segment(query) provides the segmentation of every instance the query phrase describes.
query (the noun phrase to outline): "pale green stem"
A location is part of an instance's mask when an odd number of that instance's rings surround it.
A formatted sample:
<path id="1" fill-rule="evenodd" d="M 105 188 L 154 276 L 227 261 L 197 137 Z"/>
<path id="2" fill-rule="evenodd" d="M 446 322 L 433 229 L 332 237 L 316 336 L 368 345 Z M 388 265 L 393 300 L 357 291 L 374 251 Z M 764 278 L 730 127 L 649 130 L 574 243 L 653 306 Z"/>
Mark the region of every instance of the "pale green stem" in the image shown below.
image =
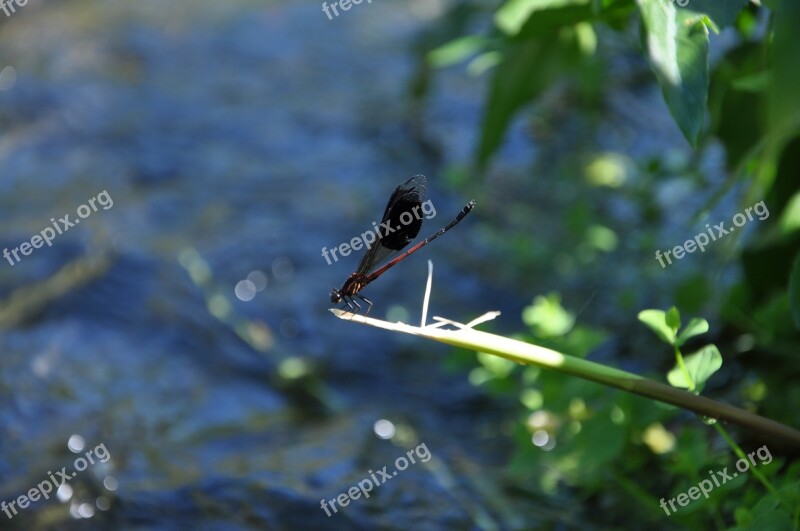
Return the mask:
<path id="1" fill-rule="evenodd" d="M 694 380 L 691 376 L 684 362 L 682 354 L 677 346 L 674 346 L 674 349 L 677 362 L 684 374 L 689 386 L 687 390 L 690 392 L 694 391 L 696 386 Z"/>
<path id="2" fill-rule="evenodd" d="M 476 330 L 460 324 L 447 321 L 421 328 L 401 323 L 392 323 L 349 313 L 336 309 L 331 309 L 337 317 L 385 329 L 419 336 L 458 347 L 499 356 L 521 364 L 531 365 L 575 376 L 657 400 L 689 410 L 703 416 L 736 424 L 754 432 L 762 439 L 771 439 L 800 449 L 800 431 L 793 428 L 742 409 L 657 382 L 638 375 L 568 355 L 543 347 Z M 449 324 L 459 329 L 447 330 L 438 327 L 444 324 Z"/>

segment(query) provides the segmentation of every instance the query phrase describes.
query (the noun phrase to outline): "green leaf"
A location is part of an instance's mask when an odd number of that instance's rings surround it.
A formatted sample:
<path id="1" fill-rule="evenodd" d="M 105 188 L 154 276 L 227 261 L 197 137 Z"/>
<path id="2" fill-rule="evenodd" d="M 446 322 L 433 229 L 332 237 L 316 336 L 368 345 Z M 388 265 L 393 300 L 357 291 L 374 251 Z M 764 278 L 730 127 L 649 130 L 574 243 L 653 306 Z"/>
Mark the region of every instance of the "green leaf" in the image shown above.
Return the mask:
<path id="1" fill-rule="evenodd" d="M 486 45 L 486 41 L 483 37 L 477 36 L 465 36 L 453 40 L 428 52 L 426 58 L 430 65 L 436 68 L 440 68 L 458 63 L 474 55 L 483 50 Z"/>
<path id="2" fill-rule="evenodd" d="M 693 318 L 681 332 L 677 338 L 677 346 L 681 346 L 690 338 L 706 333 L 709 329 L 709 324 L 704 318 Z"/>
<path id="3" fill-rule="evenodd" d="M 751 517 L 751 529 L 778 530 L 793 528 L 792 517 L 781 505 L 779 500 L 775 499 L 772 495 L 766 494 L 755 505 L 752 510 Z"/>
<path id="4" fill-rule="evenodd" d="M 715 345 L 711 344 L 704 347 L 698 351 L 685 357 L 684 362 L 692 381 L 687 381 L 685 371 L 676 363 L 675 367 L 668 373 L 667 378 L 669 382 L 672 386 L 680 388 L 691 389 L 693 383 L 695 392 L 699 393 L 702 389 L 705 383 L 722 365 L 722 356 Z"/>
<path id="5" fill-rule="evenodd" d="M 538 296 L 534 299 L 533 304 L 524 308 L 522 315 L 522 319 L 525 324 L 533 329 L 536 334 L 541 337 L 559 337 L 565 335 L 573 328 L 575 321 L 574 315 L 561 306 L 561 296 L 556 292 L 552 292 L 545 296 Z"/>
<path id="6" fill-rule="evenodd" d="M 479 351 L 476 358 L 493 377 L 500 378 L 507 376 L 516 367 L 515 363 L 506 359 Z"/>
<path id="7" fill-rule="evenodd" d="M 510 36 L 517 35 L 527 25 L 526 33 L 531 33 L 532 27 L 535 24 L 537 30 L 541 31 L 562 25 L 578 23 L 592 15 L 591 2 L 587 0 L 508 0 L 495 12 L 495 24 L 502 31 Z"/>
<path id="8" fill-rule="evenodd" d="M 580 55 L 575 41 L 565 42 L 557 37 L 544 39 L 528 40 L 513 42 L 504 52 L 502 63 L 492 71 L 492 80 L 485 107 L 477 156 L 478 167 L 484 167 L 489 158 L 501 144 L 510 123 L 517 111 L 529 102 L 554 80 L 561 78 Z"/>
<path id="9" fill-rule="evenodd" d="M 677 332 L 680 327 L 680 315 L 678 309 L 674 306 L 669 309 L 665 315 L 665 322 L 668 327 L 672 329 L 673 332 Z"/>
<path id="10" fill-rule="evenodd" d="M 650 63 L 671 113 L 685 137 L 692 146 L 697 146 L 702 132 L 707 103 L 709 80 L 709 68 L 708 64 L 709 44 L 708 30 L 701 16 L 688 8 L 677 7 L 674 3 L 661 0 L 637 0 L 643 23 L 643 34 Z"/>
<path id="11" fill-rule="evenodd" d="M 509 0 L 502 4 L 495 14 L 494 20 L 497 27 L 506 34 L 513 35 L 517 34 L 533 13 L 539 10 L 562 6 L 570 2 L 568 0 Z"/>
<path id="12" fill-rule="evenodd" d="M 638 315 L 638 319 L 652 330 L 661 340 L 670 345 L 674 344 L 675 340 L 675 333 L 666 323 L 665 316 L 667 315 L 661 310 L 649 309 L 641 311 Z"/>
<path id="13" fill-rule="evenodd" d="M 590 0 L 507 0 L 497 11 L 494 16 L 494 22 L 500 30 L 509 35 L 517 35 L 527 23 L 547 19 L 550 27 L 578 22 L 583 18 L 571 16 L 576 7 L 580 8 L 585 6 L 591 8 L 591 4 Z M 590 8 L 586 13 L 591 14 Z"/>
<path id="14" fill-rule="evenodd" d="M 582 429 L 575 442 L 576 469 L 582 471 L 589 469 L 593 470 L 607 466 L 620 458 L 625 449 L 625 431 L 622 427 L 613 425 L 607 418 L 597 416 L 582 423 Z"/>
<path id="15" fill-rule="evenodd" d="M 496 26 L 505 33 L 512 35 L 517 34 L 533 12 L 544 7 L 546 8 L 551 2 L 540 0 L 510 0 L 502 4 L 497 11 L 494 18 Z M 560 4 L 565 3 L 561 0 Z"/>
<path id="16" fill-rule="evenodd" d="M 788 293 L 789 299 L 789 303 L 795 327 L 800 330 L 800 253 L 798 253 L 795 258 L 790 275 Z"/>

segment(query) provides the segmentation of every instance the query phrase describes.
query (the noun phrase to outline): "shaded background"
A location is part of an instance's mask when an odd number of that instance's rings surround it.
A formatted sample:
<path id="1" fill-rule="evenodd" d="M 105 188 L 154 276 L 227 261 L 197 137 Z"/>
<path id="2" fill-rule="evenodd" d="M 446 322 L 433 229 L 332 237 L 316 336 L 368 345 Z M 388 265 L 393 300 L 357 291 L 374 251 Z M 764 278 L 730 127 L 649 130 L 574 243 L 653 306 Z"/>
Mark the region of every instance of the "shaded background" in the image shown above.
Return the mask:
<path id="1" fill-rule="evenodd" d="M 565 92 L 551 90 L 534 122 L 517 121 L 484 180 L 468 180 L 462 168 L 477 140 L 484 84 L 458 67 L 440 72 L 422 109 L 409 98 L 409 87 L 419 72 L 415 49 L 423 29 L 446 9 L 440 1 L 365 2 L 329 21 L 316 2 L 123 2 L 119 1 L 31 2 L 0 22 L 0 246 L 13 248 L 105 190 L 114 206 L 100 210 L 15 265 L 0 263 L 2 374 L 0 378 L 0 499 L 11 500 L 97 444 L 104 444 L 112 458 L 76 476 L 56 502 L 37 501 L 10 522 L 0 513 L 3 529 L 308 529 L 523 529 L 554 526 L 590 528 L 599 522 L 566 491 L 546 497 L 511 484 L 505 476 L 515 445 L 515 397 L 489 393 L 475 385 L 485 377 L 446 347 L 338 321 L 327 312 L 329 289 L 340 286 L 359 261 L 352 255 L 328 266 L 320 251 L 350 240 L 378 221 L 391 190 L 414 173 L 427 174 L 437 217 L 425 223 L 423 235 L 446 223 L 473 196 L 479 205 L 458 228 L 366 289 L 377 317 L 417 321 L 429 258 L 435 262 L 432 313 L 464 321 L 496 308 L 504 315 L 488 327 L 509 334 L 522 329 L 521 313 L 536 295 L 557 292 L 586 325 L 614 327 L 616 334 L 601 337 L 598 358 L 641 373 L 651 367 L 645 355 L 616 360 L 613 354 L 655 344 L 635 320 L 636 310 L 669 305 L 676 287 L 692 292 L 698 272 L 712 267 L 715 282 L 695 310 L 712 309 L 735 274 L 720 261 L 727 246 L 664 270 L 653 259 L 654 250 L 674 246 L 695 234 L 686 222 L 725 177 L 720 149 L 706 151 L 701 162 L 707 187 L 698 186 L 688 171 L 690 154 L 641 58 L 620 53 L 608 65 L 617 80 L 597 113 L 575 112 Z M 431 462 L 415 465 L 329 519 L 318 502 L 335 496 L 422 442 L 432 452 Z M 589 196 L 576 182 L 630 182 L 630 195 L 612 195 L 597 184 Z M 670 178 L 655 182 L 638 168 L 658 156 Z M 739 208 L 728 195 L 715 205 L 711 219 L 729 219 Z M 655 207 L 663 214 L 657 225 L 642 224 Z"/>

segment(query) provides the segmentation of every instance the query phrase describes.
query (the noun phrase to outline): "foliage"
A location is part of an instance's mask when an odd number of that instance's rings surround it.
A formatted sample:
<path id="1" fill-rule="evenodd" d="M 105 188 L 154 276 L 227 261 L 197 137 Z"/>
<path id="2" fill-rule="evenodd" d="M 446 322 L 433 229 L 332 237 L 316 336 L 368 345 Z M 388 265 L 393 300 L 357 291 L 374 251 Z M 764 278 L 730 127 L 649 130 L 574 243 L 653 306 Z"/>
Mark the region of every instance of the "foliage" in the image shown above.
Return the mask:
<path id="1" fill-rule="evenodd" d="M 714 134 L 728 146 L 730 161 L 734 164 L 746 157 L 758 168 L 763 185 L 769 184 L 782 147 L 797 135 L 800 124 L 796 90 L 800 70 L 797 39 L 792 39 L 792 25 L 798 23 L 798 7 L 789 0 L 779 0 L 769 3 L 777 22 L 771 31 L 759 30 L 758 20 L 767 9 L 742 1 L 686 0 L 680 3 L 669 0 L 505 0 L 493 14 L 493 27 L 482 35 L 462 35 L 470 20 L 486 11 L 482 2 L 468 1 L 457 4 L 459 25 L 453 24 L 454 17 L 445 17 L 449 31 L 439 29 L 429 41 L 428 63 L 438 68 L 470 58 L 470 70 L 480 73 L 492 66 L 479 146 L 475 157 L 480 167 L 485 165 L 501 144 L 512 118 L 557 80 L 566 79 L 574 83 L 593 81 L 592 74 L 605 59 L 598 51 L 598 40 L 606 28 L 623 34 L 638 24 L 641 46 L 676 123 L 691 146 L 698 147 Z M 755 127 L 748 131 L 730 131 L 720 119 L 725 119 L 725 112 L 714 112 L 710 125 L 705 122 L 707 110 L 718 111 L 719 105 L 740 104 L 746 99 L 757 103 L 745 111 L 762 115 L 748 118 Z M 710 32 L 717 33 L 729 27 L 740 36 L 741 42 L 713 67 L 710 63 Z"/>
<path id="2" fill-rule="evenodd" d="M 664 371 L 669 384 L 698 394 L 708 386 L 770 417 L 790 421 L 800 403 L 800 391 L 791 385 L 800 341 L 800 144 L 800 43 L 794 34 L 800 23 L 800 4 L 794 0 L 676 0 L 505 0 L 496 5 L 478 0 L 463 0 L 422 39 L 420 78 L 429 84 L 432 70 L 465 62 L 468 73 L 485 78 L 487 89 L 473 166 L 484 173 L 498 153 L 513 121 L 523 119 L 538 127 L 537 107 L 549 105 L 547 95 L 555 88 L 569 92 L 569 113 L 593 113 L 627 80 L 614 80 L 609 73 L 620 56 L 636 55 L 659 89 L 676 127 L 695 155 L 678 164 L 666 157 L 638 163 L 620 154 L 601 154 L 586 168 L 586 183 L 636 203 L 645 222 L 654 225 L 664 218 L 653 198 L 654 185 L 669 175 L 702 175 L 701 159 L 721 146 L 727 179 L 721 182 L 699 179 L 710 195 L 696 217 L 706 215 L 717 202 L 735 192 L 744 207 L 762 200 L 769 206 L 770 218 L 758 226 L 759 237 L 735 252 L 720 253 L 725 264 L 738 262 L 741 277 L 714 287 L 708 270 L 686 275 L 670 289 L 675 304 L 695 313 L 709 313 L 721 347 L 696 342 L 711 329 L 707 320 L 693 317 L 682 329 L 678 309 L 641 311 L 638 318 L 671 348 L 674 359 Z M 704 471 L 731 465 L 733 453 L 715 446 L 723 435 L 689 422 L 672 409 L 563 375 L 496 363 L 481 355 L 470 380 L 497 397 L 515 396 L 518 400 L 517 449 L 508 469 L 521 488 L 552 493 L 567 485 L 596 507 L 667 526 L 657 500 L 695 485 Z M 684 526 L 748 529 L 782 529 L 800 525 L 800 511 L 776 510 L 779 503 L 800 508 L 800 465 L 777 459 L 761 470 L 766 484 L 740 477 L 670 518 Z M 590 202 L 580 190 L 566 209 L 546 215 L 561 218 L 563 229 L 548 248 L 546 229 L 536 242 L 505 236 L 521 262 L 534 262 L 558 252 L 561 258 L 573 248 L 611 253 L 619 239 L 612 224 L 596 219 L 606 195 L 595 194 Z M 529 331 L 520 338 L 577 355 L 602 355 L 612 347 L 630 347 L 629 342 L 600 328 L 583 326 L 574 314 L 562 307 L 559 293 L 538 297 L 522 314 Z M 582 240 L 596 226 L 611 234 L 611 246 L 586 246 Z M 618 310 L 639 311 L 631 294 L 620 293 Z M 643 248 L 657 248 L 652 233 L 642 232 Z M 638 271 L 639 286 L 654 280 L 646 271 Z M 556 187 L 539 179 L 537 185 Z M 417 85 L 420 98 L 426 85 Z"/>
<path id="3" fill-rule="evenodd" d="M 679 310 L 675 307 L 671 307 L 666 313 L 660 310 L 644 310 L 639 313 L 639 320 L 649 327 L 662 341 L 673 347 L 676 358 L 676 364 L 667 376 L 669 383 L 675 387 L 684 388 L 699 394 L 706 382 L 722 365 L 722 357 L 716 346 L 712 344 L 703 347 L 694 353 L 684 357 L 679 349 L 689 338 L 706 333 L 709 329 L 708 321 L 701 318 L 693 318 L 679 335 L 678 331 L 681 325 Z"/>
<path id="4" fill-rule="evenodd" d="M 518 450 L 509 465 L 509 475 L 521 489 L 554 494 L 565 484 L 578 489 L 582 495 L 600 499 L 599 504 L 648 521 L 659 521 L 663 501 L 675 498 L 663 492 L 682 493 L 706 480 L 704 470 L 731 470 L 738 457 L 746 462 L 748 452 L 743 451 L 719 424 L 709 420 L 733 451 L 721 452 L 711 449 L 709 433 L 683 428 L 677 437 L 665 426 L 676 425 L 677 411 L 632 395 L 608 393 L 608 389 L 563 373 L 545 371 L 479 352 L 477 358 L 481 366 L 472 370 L 470 381 L 496 396 L 518 395 L 521 419 L 515 434 Z M 686 510 L 669 514 L 683 524 L 701 528 L 709 518 L 721 525 L 725 515 L 734 515 L 739 529 L 764 528 L 788 529 L 797 525 L 800 514 L 800 466 L 784 467 L 785 462 L 771 454 L 768 442 L 758 449 L 767 453 L 746 472 L 713 489 L 713 495 L 697 501 Z M 684 358 L 678 345 L 709 330 L 705 319 L 693 318 L 682 331 L 679 311 L 673 307 L 668 311 L 644 310 L 639 319 L 676 352 L 676 365 L 667 377 L 673 385 L 699 392 L 703 385 L 722 365 L 722 357 L 714 344 Z M 575 316 L 561 306 L 558 294 L 552 293 L 546 297 L 538 297 L 522 314 L 532 333 L 519 339 L 584 356 L 605 342 L 605 333 L 575 324 Z M 745 477 L 751 474 L 766 490 L 758 490 Z M 629 505 L 631 496 L 639 502 L 633 507 Z M 661 471 L 655 475 L 645 469 Z"/>

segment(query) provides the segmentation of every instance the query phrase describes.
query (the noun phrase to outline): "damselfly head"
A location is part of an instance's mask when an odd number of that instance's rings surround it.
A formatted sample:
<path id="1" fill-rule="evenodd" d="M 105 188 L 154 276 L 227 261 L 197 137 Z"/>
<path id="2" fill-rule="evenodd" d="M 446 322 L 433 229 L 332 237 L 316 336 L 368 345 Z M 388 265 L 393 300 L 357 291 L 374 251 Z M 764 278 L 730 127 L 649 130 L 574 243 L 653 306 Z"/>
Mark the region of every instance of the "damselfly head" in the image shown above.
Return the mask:
<path id="1" fill-rule="evenodd" d="M 342 299 L 342 295 L 341 291 L 335 288 L 333 288 L 330 293 L 331 295 L 331 302 L 335 304 L 339 303 Z"/>

